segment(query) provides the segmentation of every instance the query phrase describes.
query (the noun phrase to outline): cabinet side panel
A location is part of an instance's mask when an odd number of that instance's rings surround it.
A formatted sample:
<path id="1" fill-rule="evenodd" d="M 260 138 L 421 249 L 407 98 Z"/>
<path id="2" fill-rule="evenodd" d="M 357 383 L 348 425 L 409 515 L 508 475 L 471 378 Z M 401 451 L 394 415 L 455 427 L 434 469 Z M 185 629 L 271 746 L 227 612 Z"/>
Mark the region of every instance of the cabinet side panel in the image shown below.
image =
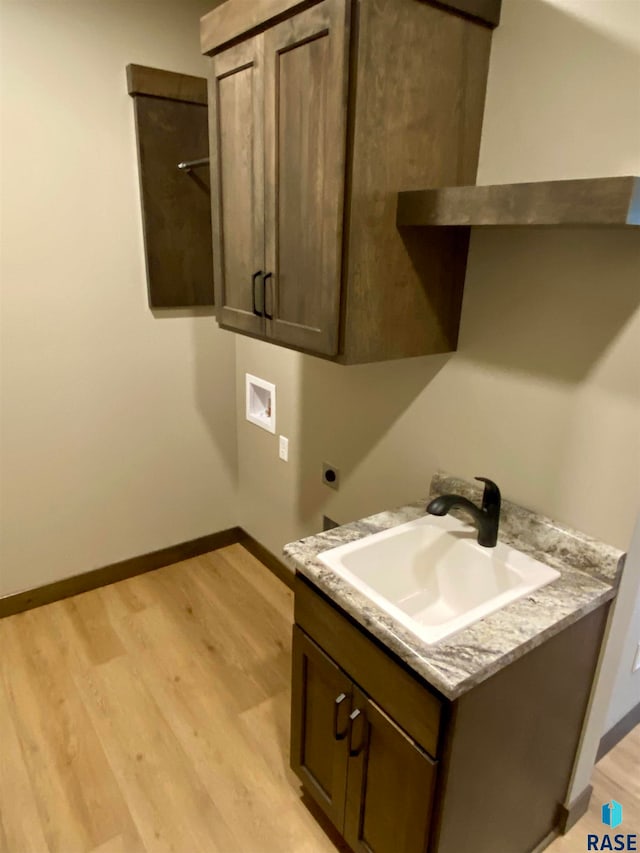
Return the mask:
<path id="1" fill-rule="evenodd" d="M 359 0 L 351 163 L 348 205 L 347 295 L 344 307 L 343 361 L 361 362 L 447 351 L 456 347 L 468 238 L 467 230 L 396 229 L 398 190 L 475 183 L 492 32 L 479 24 L 417 0 Z"/>
<path id="2" fill-rule="evenodd" d="M 457 702 L 445 760 L 436 838 L 433 850 L 439 853 L 459 853 L 465 849 L 477 853 L 530 853 L 558 824 L 559 805 L 564 801 L 588 703 L 605 627 L 608 605 L 598 609 L 469 692 Z"/>

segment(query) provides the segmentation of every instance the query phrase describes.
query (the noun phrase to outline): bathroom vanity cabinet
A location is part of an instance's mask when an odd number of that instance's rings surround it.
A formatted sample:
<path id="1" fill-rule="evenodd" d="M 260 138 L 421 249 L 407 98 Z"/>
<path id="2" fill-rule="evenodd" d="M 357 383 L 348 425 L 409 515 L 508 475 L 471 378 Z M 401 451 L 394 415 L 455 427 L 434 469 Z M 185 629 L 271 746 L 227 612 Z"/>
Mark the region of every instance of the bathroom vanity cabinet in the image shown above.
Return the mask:
<path id="1" fill-rule="evenodd" d="M 391 851 L 401 850 L 405 853 L 422 853 L 427 849 L 437 762 L 385 713 L 379 705 L 349 677 L 300 628 L 294 627 L 293 672 L 294 712 L 292 719 L 291 764 L 305 786 L 354 850 Z"/>
<path id="2" fill-rule="evenodd" d="M 452 700 L 439 693 L 300 574 L 296 575 L 291 740 L 291 764 L 309 795 L 317 802 L 354 851 L 373 853 L 462 853 L 527 853 L 542 848 L 558 826 L 599 654 L 608 607 L 603 605 Z"/>
<path id="3" fill-rule="evenodd" d="M 218 323 L 225 328 L 349 364 L 453 350 L 457 341 L 468 237 L 461 229 L 397 229 L 396 200 L 399 188 L 467 184 L 475 182 L 492 30 L 498 20 L 500 0 L 452 0 L 436 3 L 415 0 L 263 0 L 259 3 L 226 0 L 201 20 L 202 51 L 212 57 L 209 90 L 214 277 Z"/>

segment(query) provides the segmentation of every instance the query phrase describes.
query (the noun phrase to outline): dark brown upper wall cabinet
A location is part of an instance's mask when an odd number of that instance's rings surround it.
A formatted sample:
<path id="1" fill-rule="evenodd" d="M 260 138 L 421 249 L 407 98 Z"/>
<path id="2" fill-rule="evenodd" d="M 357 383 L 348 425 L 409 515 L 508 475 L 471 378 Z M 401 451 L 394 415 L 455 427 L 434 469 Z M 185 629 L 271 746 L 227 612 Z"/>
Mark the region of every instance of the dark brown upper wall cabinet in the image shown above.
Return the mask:
<path id="1" fill-rule="evenodd" d="M 421 0 L 264 0 L 260 3 L 227 0 L 202 19 L 202 49 L 213 57 L 209 91 L 214 275 L 218 321 L 223 327 L 350 364 L 449 351 L 456 347 L 469 232 L 454 229 L 434 233 L 396 227 L 397 189 L 419 185 L 464 185 L 475 181 L 491 36 L 500 8 L 495 0 L 455 0 L 437 5 Z"/>
<path id="2" fill-rule="evenodd" d="M 213 57 L 211 104 L 211 133 L 215 280 L 220 324 L 228 328 L 259 335 L 296 347 L 328 355 L 337 353 L 341 278 L 341 251 L 346 123 L 346 52 L 347 26 L 344 0 L 326 0 Z"/>

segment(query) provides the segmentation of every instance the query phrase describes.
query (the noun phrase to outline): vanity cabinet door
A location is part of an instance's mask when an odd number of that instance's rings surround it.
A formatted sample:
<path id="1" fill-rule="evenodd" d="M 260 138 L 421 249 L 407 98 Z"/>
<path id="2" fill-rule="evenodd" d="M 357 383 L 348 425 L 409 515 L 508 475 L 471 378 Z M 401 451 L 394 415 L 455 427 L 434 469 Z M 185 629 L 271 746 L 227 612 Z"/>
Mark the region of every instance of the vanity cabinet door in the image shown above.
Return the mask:
<path id="1" fill-rule="evenodd" d="M 339 337 L 343 216 L 346 147 L 349 22 L 351 3 L 346 0 L 324 0 L 265 31 L 265 221 L 267 288 L 266 326 L 268 338 L 295 347 L 332 356 L 338 352 Z"/>
<path id="2" fill-rule="evenodd" d="M 264 38 L 261 34 L 223 52 L 213 58 L 209 90 L 209 118 L 215 301 L 218 321 L 223 327 L 259 335 L 264 334 L 264 96 Z"/>
<path id="3" fill-rule="evenodd" d="M 321 807 L 339 830 L 343 831 L 347 778 L 349 727 L 353 685 L 340 669 L 297 627 L 293 628 L 292 710 L 291 721 L 291 766 L 303 783 L 307 791 Z"/>
<path id="4" fill-rule="evenodd" d="M 356 689 L 354 693 L 348 749 L 350 754 L 344 837 L 353 850 L 366 853 L 427 853 L 437 763 L 430 758 L 363 693 Z"/>

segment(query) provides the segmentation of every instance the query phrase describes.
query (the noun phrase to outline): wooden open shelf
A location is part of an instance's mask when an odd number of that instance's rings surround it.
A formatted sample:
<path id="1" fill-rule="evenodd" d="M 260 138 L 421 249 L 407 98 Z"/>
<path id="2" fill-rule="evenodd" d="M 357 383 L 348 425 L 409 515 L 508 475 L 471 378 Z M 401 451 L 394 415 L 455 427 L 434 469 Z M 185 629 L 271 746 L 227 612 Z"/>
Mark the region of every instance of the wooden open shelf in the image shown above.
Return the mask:
<path id="1" fill-rule="evenodd" d="M 399 192 L 398 197 L 397 226 L 574 226 L 629 227 L 640 226 L 640 177 L 626 176 L 483 186 L 442 187 L 424 190 Z"/>

